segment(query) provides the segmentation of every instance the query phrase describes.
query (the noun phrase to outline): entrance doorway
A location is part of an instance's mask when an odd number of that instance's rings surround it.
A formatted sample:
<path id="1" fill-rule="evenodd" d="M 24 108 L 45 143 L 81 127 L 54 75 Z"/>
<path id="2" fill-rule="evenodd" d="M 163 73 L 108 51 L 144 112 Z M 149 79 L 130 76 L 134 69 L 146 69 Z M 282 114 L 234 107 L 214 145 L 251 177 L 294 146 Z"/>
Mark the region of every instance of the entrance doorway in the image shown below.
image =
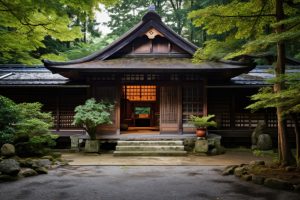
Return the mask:
<path id="1" fill-rule="evenodd" d="M 159 130 L 159 99 L 158 86 L 154 85 L 122 85 L 121 108 L 121 133 L 130 133 L 157 134 Z"/>

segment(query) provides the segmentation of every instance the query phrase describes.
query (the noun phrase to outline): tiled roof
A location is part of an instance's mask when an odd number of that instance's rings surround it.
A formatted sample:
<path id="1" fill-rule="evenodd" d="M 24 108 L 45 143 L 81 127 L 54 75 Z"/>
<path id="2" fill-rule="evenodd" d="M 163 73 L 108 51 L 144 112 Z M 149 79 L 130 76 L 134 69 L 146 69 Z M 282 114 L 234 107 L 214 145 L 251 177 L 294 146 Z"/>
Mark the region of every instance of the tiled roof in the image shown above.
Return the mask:
<path id="1" fill-rule="evenodd" d="M 0 65 L 0 85 L 63 85 L 68 83 L 69 81 L 68 79 L 58 74 L 54 74 L 42 66 L 34 66 L 14 65 Z"/>

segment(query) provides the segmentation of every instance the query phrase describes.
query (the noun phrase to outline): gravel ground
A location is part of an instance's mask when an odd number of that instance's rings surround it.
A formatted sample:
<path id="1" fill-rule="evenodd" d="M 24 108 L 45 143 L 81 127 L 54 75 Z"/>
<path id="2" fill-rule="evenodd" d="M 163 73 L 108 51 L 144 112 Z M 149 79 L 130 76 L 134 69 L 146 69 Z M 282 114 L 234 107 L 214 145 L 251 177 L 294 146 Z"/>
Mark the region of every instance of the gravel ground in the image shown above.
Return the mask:
<path id="1" fill-rule="evenodd" d="M 291 200 L 299 200 L 300 194 L 291 192 L 274 190 L 250 183 L 242 181 L 232 176 L 221 176 L 220 173 L 222 167 L 218 166 L 66 166 L 50 171 L 47 175 L 25 178 L 15 182 L 0 183 L 0 200 L 14 200 L 18 199 L 27 200 L 57 200 L 61 199 L 66 200 L 115 200 L 170 200 L 174 200 L 178 199 L 183 200 L 228 200 Z"/>

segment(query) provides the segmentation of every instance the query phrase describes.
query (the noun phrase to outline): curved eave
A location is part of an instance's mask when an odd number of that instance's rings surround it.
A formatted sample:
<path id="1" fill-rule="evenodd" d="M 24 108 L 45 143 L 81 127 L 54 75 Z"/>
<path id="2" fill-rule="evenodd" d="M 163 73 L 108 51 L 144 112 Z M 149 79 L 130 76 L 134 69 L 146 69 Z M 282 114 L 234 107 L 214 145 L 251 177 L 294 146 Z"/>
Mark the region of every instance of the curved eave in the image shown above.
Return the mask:
<path id="1" fill-rule="evenodd" d="M 236 63 L 212 62 L 208 62 L 197 64 L 188 63 L 168 64 L 161 64 L 141 63 L 137 62 L 130 65 L 127 63 L 115 64 L 109 63 L 103 61 L 93 62 L 77 64 L 69 65 L 45 66 L 54 73 L 58 73 L 63 76 L 72 79 L 83 79 L 87 76 L 91 76 L 97 73 L 196 73 L 200 75 L 209 79 L 227 79 L 240 75 L 238 74 L 246 73 L 253 69 L 256 66 L 252 64 Z"/>

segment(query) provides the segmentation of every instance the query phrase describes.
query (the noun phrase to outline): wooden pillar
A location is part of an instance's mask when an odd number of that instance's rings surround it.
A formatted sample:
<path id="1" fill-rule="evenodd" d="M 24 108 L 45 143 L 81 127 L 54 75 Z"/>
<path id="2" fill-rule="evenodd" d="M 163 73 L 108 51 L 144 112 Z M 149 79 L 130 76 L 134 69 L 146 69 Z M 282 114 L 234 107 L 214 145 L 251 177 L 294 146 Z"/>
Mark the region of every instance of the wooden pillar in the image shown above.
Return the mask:
<path id="1" fill-rule="evenodd" d="M 205 80 L 207 79 L 203 80 L 202 84 L 204 85 L 202 85 L 203 89 L 203 114 L 205 117 L 208 113 L 208 109 L 207 94 L 207 86 L 206 88 L 207 84 L 207 80 Z"/>
<path id="2" fill-rule="evenodd" d="M 229 115 L 230 121 L 230 128 L 235 128 L 235 95 L 236 94 L 232 93 L 230 95 L 231 100 L 230 109 L 230 117 Z"/>
<path id="3" fill-rule="evenodd" d="M 120 83 L 118 83 L 116 87 L 116 100 L 115 107 L 116 105 L 115 112 L 115 118 L 116 134 L 119 135 L 120 135 L 120 119 L 121 111 L 120 113 L 121 107 L 121 93 L 122 87 Z"/>
<path id="4" fill-rule="evenodd" d="M 60 108 L 59 110 L 60 104 L 60 90 L 58 90 L 56 98 L 56 120 L 57 118 L 56 125 L 56 131 L 59 131 L 60 129 Z"/>
<path id="5" fill-rule="evenodd" d="M 178 103 L 178 132 L 179 134 L 183 134 L 183 129 L 182 114 L 182 87 L 183 86 L 179 85 L 177 87 L 178 96 L 178 100 L 177 105 Z"/>

